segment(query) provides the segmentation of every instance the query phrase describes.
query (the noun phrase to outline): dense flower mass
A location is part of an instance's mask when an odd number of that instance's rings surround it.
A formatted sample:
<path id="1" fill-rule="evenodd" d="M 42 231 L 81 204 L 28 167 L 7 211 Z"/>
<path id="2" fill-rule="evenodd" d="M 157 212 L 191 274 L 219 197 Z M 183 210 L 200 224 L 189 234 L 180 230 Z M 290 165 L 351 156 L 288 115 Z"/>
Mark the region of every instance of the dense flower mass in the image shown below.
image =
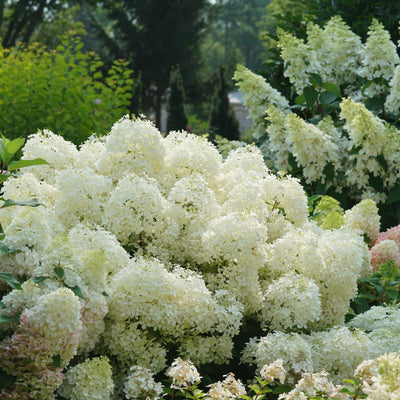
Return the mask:
<path id="1" fill-rule="evenodd" d="M 289 80 L 292 86 L 292 93 L 296 92 L 298 96 L 289 101 L 268 83 L 262 76 L 255 74 L 241 66 L 237 68 L 235 78 L 252 122 L 251 132 L 259 142 L 267 164 L 271 169 L 287 171 L 302 177 L 306 183 L 317 187 L 326 192 L 330 189 L 339 195 L 345 191 L 348 197 L 356 201 L 363 199 L 373 199 L 378 203 L 384 203 L 390 190 L 400 185 L 399 172 L 400 159 L 398 149 L 400 142 L 400 133 L 396 126 L 400 110 L 399 90 L 400 64 L 398 48 L 380 22 L 373 20 L 365 44 L 343 21 L 339 16 L 333 16 L 323 28 L 308 22 L 306 40 L 300 39 L 290 32 L 279 32 L 278 46 L 284 67 L 283 73 Z"/>
<path id="2" fill-rule="evenodd" d="M 33 167 L 8 181 L 2 188 L 2 197 L 22 200 L 37 197 L 44 206 L 32 208 L 10 207 L 0 209 L 0 219 L 6 235 L 3 244 L 8 250 L 0 255 L 2 268 L 24 282 L 20 288 L 9 292 L 1 301 L 7 330 L 0 346 L 5 371 L 16 379 L 9 387 L 29 399 L 51 399 L 56 389 L 63 397 L 71 399 L 113 398 L 115 392 L 128 399 L 144 396 L 157 397 L 162 391 L 151 375 L 165 370 L 172 353 L 177 359 L 167 371 L 174 389 L 181 390 L 197 385 L 201 377 L 194 365 L 227 363 L 235 356 L 234 343 L 247 321 L 266 331 L 264 337 L 247 337 L 242 362 L 255 365 L 265 376 L 293 382 L 302 374 L 327 369 L 337 381 L 369 355 L 366 347 L 375 340 L 372 332 L 352 332 L 344 325 L 350 302 L 357 294 L 357 280 L 370 269 L 369 251 L 363 239 L 364 234 L 379 243 L 379 220 L 373 200 L 365 200 L 344 214 L 341 226 L 326 229 L 309 219 L 308 199 L 298 180 L 284 174 L 275 175 L 265 165 L 261 151 L 255 146 L 239 146 L 223 158 L 212 144 L 203 138 L 183 132 L 172 132 L 165 139 L 149 121 L 125 118 L 115 124 L 108 136 L 100 139 L 92 137 L 79 149 L 48 131 L 31 136 L 26 145 L 23 158 L 50 155 L 50 165 Z M 246 392 L 241 382 L 229 374 L 209 388 L 210 398 L 236 398 Z M 338 150 L 332 140 L 325 150 L 334 162 Z M 397 342 L 388 340 L 378 348 L 393 351 Z M 328 134 L 312 131 L 322 145 Z M 292 114 L 282 114 L 294 126 L 299 122 Z M 339 359 L 347 345 L 353 349 L 345 359 Z M 30 381 L 24 387 L 19 377 L 29 373 Z M 20 360 L 23 351 L 31 354 L 30 360 Z M 291 145 L 297 147 L 294 127 Z M 298 151 L 299 160 L 306 155 Z M 314 151 L 311 138 L 309 151 Z"/>

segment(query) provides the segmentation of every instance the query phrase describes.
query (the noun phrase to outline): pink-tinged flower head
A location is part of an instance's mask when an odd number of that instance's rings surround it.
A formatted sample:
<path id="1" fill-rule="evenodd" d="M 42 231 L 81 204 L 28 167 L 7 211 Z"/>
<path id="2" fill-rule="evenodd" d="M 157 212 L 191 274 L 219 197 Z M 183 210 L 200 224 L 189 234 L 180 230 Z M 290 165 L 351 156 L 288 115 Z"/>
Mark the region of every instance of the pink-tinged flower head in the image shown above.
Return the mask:
<path id="1" fill-rule="evenodd" d="M 373 244 L 374 245 L 378 244 L 378 243 L 388 239 L 395 241 L 398 247 L 400 248 L 400 225 L 397 225 L 379 234 L 376 240 Z"/>
<path id="2" fill-rule="evenodd" d="M 371 264 L 373 271 L 377 271 L 382 264 L 391 259 L 396 265 L 400 267 L 400 253 L 398 244 L 394 240 L 390 239 L 386 239 L 381 241 L 380 241 L 373 246 L 370 250 Z"/>

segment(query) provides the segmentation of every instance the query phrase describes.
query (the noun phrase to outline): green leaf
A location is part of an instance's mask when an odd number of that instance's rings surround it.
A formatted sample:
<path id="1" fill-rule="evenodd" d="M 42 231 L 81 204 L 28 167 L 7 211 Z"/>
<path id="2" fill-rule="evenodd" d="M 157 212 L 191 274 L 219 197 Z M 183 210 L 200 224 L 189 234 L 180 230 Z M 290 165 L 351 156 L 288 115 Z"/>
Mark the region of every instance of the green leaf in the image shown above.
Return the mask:
<path id="1" fill-rule="evenodd" d="M 102 295 L 103 295 L 107 297 L 109 297 L 109 295 L 104 291 L 103 290 Z"/>
<path id="2" fill-rule="evenodd" d="M 400 201 L 400 185 L 398 185 L 390 190 L 387 196 L 386 203 L 387 204 L 395 203 L 396 202 Z"/>
<path id="3" fill-rule="evenodd" d="M 10 250 L 6 245 L 2 245 L 1 247 L 0 245 L 0 252 L 2 252 L 4 254 L 11 254 L 18 253 L 22 250 L 16 249 L 14 249 Z M 0 229 L 0 235 L 1 233 L 1 227 Z"/>
<path id="4" fill-rule="evenodd" d="M 3 182 L 11 176 L 11 175 L 6 173 L 4 174 L 0 174 L 0 183 L 2 183 Z"/>
<path id="5" fill-rule="evenodd" d="M 276 394 L 280 394 L 289 392 L 292 388 L 290 386 L 286 385 L 280 385 L 275 388 L 274 387 L 273 393 Z"/>
<path id="6" fill-rule="evenodd" d="M 7 315 L 0 315 L 0 323 L 11 322 L 19 320 L 21 313 L 20 311 L 13 316 L 11 317 Z"/>
<path id="7" fill-rule="evenodd" d="M 7 199 L 1 207 L 0 205 L 0 208 L 6 208 L 6 207 L 18 205 L 19 206 L 24 206 L 37 207 L 41 205 L 43 205 L 36 200 L 38 199 L 34 199 L 27 201 L 16 201 L 8 199 Z M 4 200 L 2 199 L 0 199 L 0 200 Z"/>
<path id="8" fill-rule="evenodd" d="M 32 281 L 35 283 L 40 283 L 47 279 L 49 279 L 49 277 L 47 276 L 36 276 L 32 278 Z"/>
<path id="9" fill-rule="evenodd" d="M 21 290 L 22 290 L 21 284 L 14 278 L 12 274 L 8 272 L 0 271 L 0 279 L 6 281 L 7 284 L 14 289 Z"/>
<path id="10" fill-rule="evenodd" d="M 323 85 L 323 81 L 320 75 L 319 75 L 315 73 L 310 73 L 309 75 L 314 86 L 321 86 Z"/>
<path id="11" fill-rule="evenodd" d="M 382 155 L 384 154 L 380 154 L 376 156 L 376 158 L 378 162 L 382 167 L 385 171 L 386 173 L 388 170 L 388 165 L 386 160 L 384 156 Z"/>
<path id="12" fill-rule="evenodd" d="M 337 97 L 334 93 L 327 91 L 323 92 L 322 92 L 319 97 L 319 100 L 321 104 L 330 104 L 334 103 L 337 98 Z"/>
<path id="13" fill-rule="evenodd" d="M 303 94 L 305 98 L 306 102 L 308 108 L 311 108 L 314 104 L 318 97 L 318 92 L 310 87 L 305 87 L 303 91 Z"/>
<path id="14" fill-rule="evenodd" d="M 61 356 L 59 355 L 55 355 L 57 356 L 53 356 L 53 365 L 59 368 L 61 368 Z"/>
<path id="15" fill-rule="evenodd" d="M 296 105 L 300 105 L 304 103 L 305 102 L 305 98 L 304 94 L 300 95 L 295 98 L 295 103 Z"/>
<path id="16" fill-rule="evenodd" d="M 63 278 L 65 274 L 64 269 L 62 267 L 58 266 L 57 265 L 54 269 L 55 274 L 61 279 L 63 279 Z"/>
<path id="17" fill-rule="evenodd" d="M 49 164 L 48 162 L 40 158 L 35 158 L 37 159 L 30 160 L 26 160 L 12 161 L 8 166 L 7 170 L 10 171 L 11 171 L 25 167 L 37 165 Z"/>
<path id="18" fill-rule="evenodd" d="M 397 290 L 393 289 L 387 289 L 385 292 L 385 293 L 390 299 L 395 300 L 399 297 L 399 292 Z"/>
<path id="19" fill-rule="evenodd" d="M 385 102 L 385 97 L 375 96 L 372 98 L 368 98 L 364 103 L 367 108 L 372 111 L 376 111 L 381 109 Z"/>
<path id="20" fill-rule="evenodd" d="M 2 135 L 1 134 L 0 145 L 0 158 L 3 164 L 7 166 L 15 154 L 23 145 L 26 139 L 22 138 L 18 138 L 14 140 L 11 141 L 6 138 Z"/>
<path id="21" fill-rule="evenodd" d="M 327 82 L 326 82 L 322 84 L 322 87 L 328 91 L 336 95 L 336 97 L 341 98 L 342 96 L 339 87 L 331 83 Z"/>
<path id="22" fill-rule="evenodd" d="M 66 286 L 69 288 L 79 297 L 83 299 L 85 299 L 79 286 L 75 286 L 71 287 L 72 286 Z"/>

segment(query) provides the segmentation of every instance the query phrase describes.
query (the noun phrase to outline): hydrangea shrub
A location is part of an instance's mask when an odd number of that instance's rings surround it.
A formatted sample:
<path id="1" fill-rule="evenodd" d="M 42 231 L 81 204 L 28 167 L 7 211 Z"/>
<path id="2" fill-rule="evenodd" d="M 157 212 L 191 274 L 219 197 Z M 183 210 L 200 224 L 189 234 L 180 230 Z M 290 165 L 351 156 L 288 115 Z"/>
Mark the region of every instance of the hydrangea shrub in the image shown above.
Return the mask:
<path id="1" fill-rule="evenodd" d="M 45 156 L 49 164 L 24 168 L 24 172 L 4 182 L 1 196 L 15 200 L 37 198 L 43 206 L 32 208 L 14 207 L 0 208 L 0 218 L 6 235 L 1 244 L 9 250 L 0 255 L 0 268 L 23 283 L 10 291 L 3 280 L 0 354 L 4 364 L 1 373 L 8 378 L 1 388 L 3 396 L 16 393 L 14 398 L 51 399 L 54 392 L 65 398 L 134 398 L 139 393 L 159 394 L 160 387 L 148 377 L 165 370 L 173 353 L 192 362 L 182 369 L 192 371 L 191 388 L 199 380 L 191 365 L 221 365 L 233 359 L 235 340 L 240 333 L 247 342 L 240 360 L 259 369 L 279 358 L 287 371 L 287 381 L 294 382 L 303 373 L 315 373 L 325 368 L 336 383 L 365 359 L 378 356 L 372 349 L 395 350 L 388 339 L 379 347 L 379 336 L 345 325 L 345 318 L 351 301 L 357 294 L 357 280 L 371 272 L 369 251 L 363 236 L 379 240 L 379 216 L 372 200 L 366 200 L 345 213 L 342 226 L 325 230 L 309 217 L 308 199 L 298 180 L 289 176 L 273 174 L 265 165 L 261 151 L 255 146 L 238 147 L 223 158 L 214 146 L 205 139 L 185 132 L 172 132 L 165 138 L 148 120 L 123 118 L 103 138 L 92 137 L 79 148 L 47 130 L 32 135 L 24 146 L 22 160 Z M 235 397 L 245 392 L 230 374 L 209 390 L 213 398 L 230 388 Z M 177 386 L 182 372 L 174 364 L 168 372 Z M 261 334 L 253 337 L 244 329 L 249 320 Z M 33 353 L 29 359 L 20 359 L 28 350 Z"/>

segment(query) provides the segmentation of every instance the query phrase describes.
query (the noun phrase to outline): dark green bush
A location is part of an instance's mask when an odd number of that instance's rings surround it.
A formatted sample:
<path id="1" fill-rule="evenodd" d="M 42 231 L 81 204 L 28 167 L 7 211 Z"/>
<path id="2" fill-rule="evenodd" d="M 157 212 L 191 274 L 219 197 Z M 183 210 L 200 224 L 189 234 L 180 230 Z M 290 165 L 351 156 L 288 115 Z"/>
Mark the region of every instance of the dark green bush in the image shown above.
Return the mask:
<path id="1" fill-rule="evenodd" d="M 93 133 L 102 134 L 106 133 L 114 122 L 128 112 L 129 101 L 132 87 L 131 71 L 124 60 L 115 61 L 105 78 L 100 70 L 102 63 L 94 53 L 85 53 L 81 51 L 82 45 L 77 38 L 67 40 L 54 51 L 48 52 L 38 44 L 8 49 L 0 48 L 0 132 L 11 139 L 31 134 L 43 129 L 50 130 L 77 144 L 81 143 Z"/>

